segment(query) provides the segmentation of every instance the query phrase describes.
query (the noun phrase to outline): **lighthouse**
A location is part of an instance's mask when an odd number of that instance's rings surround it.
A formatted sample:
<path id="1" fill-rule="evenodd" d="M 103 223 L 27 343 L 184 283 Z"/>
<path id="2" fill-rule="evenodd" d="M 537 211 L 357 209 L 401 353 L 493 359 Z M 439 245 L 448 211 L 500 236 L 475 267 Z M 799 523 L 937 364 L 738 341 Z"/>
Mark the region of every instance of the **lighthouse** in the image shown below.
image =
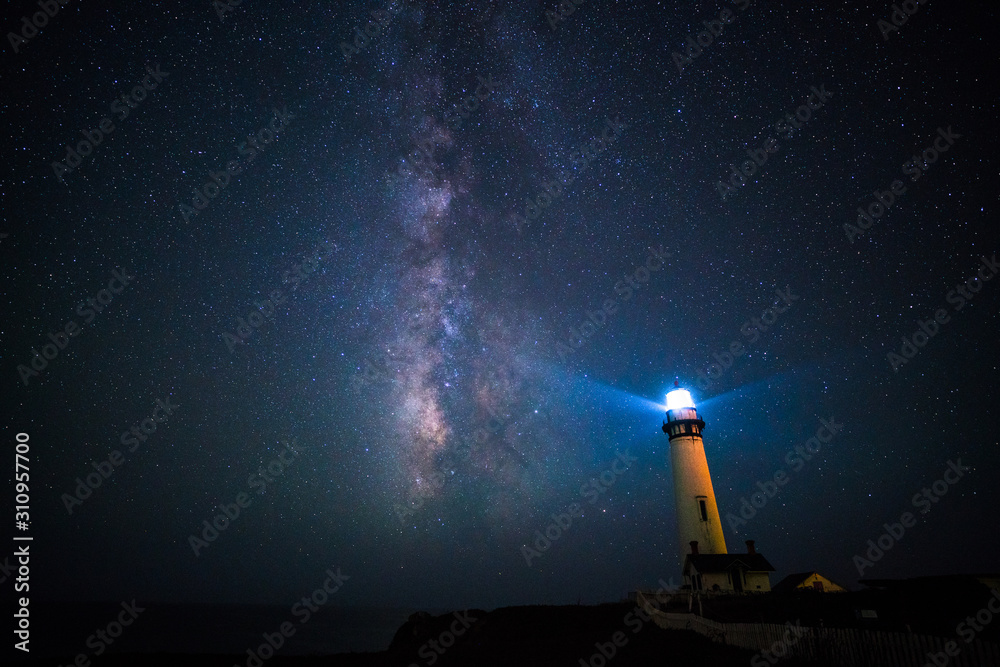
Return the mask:
<path id="1" fill-rule="evenodd" d="M 670 461 L 673 477 L 679 541 L 679 552 L 686 589 L 697 594 L 745 594 L 770 592 L 770 573 L 775 569 L 764 556 L 756 551 L 754 540 L 746 540 L 747 553 L 728 554 L 702 438 L 705 423 L 698 414 L 691 396 L 687 390 L 677 387 L 666 395 L 666 420 L 661 428 L 669 437 Z"/>
<path id="2" fill-rule="evenodd" d="M 689 391 L 677 387 L 666 395 L 666 419 L 662 428 L 669 438 L 670 461 L 674 486 L 676 512 L 680 545 L 679 550 L 682 567 L 686 565 L 688 555 L 709 554 L 727 554 L 727 550 L 702 438 L 705 422 L 699 417 Z"/>

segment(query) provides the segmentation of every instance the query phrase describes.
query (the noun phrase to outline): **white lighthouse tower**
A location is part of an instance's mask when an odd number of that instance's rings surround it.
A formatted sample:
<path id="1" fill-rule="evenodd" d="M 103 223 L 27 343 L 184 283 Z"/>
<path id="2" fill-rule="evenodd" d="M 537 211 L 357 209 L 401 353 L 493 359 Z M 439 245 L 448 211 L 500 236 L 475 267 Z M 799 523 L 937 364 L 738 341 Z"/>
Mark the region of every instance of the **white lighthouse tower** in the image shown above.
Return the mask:
<path id="1" fill-rule="evenodd" d="M 680 546 L 680 559 L 683 568 L 688 555 L 709 554 L 727 554 L 727 550 L 720 517 L 710 475 L 702 437 L 705 422 L 698 415 L 690 393 L 686 389 L 677 388 L 666 395 L 666 419 L 662 428 L 669 437 L 670 458 L 675 494 L 675 500 Z"/>

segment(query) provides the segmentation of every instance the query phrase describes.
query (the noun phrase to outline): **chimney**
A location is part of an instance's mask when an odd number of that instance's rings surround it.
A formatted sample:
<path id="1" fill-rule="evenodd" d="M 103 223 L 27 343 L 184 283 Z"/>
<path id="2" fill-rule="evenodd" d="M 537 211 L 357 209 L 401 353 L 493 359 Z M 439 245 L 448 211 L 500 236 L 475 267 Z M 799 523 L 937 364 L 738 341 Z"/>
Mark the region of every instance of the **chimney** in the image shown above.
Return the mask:
<path id="1" fill-rule="evenodd" d="M 698 541 L 691 541 L 690 544 L 691 550 L 691 554 L 693 555 L 697 555 L 698 553 Z"/>
<path id="2" fill-rule="evenodd" d="M 747 540 L 745 541 L 747 548 L 747 554 L 756 554 L 755 548 L 755 544 L 754 540 Z"/>

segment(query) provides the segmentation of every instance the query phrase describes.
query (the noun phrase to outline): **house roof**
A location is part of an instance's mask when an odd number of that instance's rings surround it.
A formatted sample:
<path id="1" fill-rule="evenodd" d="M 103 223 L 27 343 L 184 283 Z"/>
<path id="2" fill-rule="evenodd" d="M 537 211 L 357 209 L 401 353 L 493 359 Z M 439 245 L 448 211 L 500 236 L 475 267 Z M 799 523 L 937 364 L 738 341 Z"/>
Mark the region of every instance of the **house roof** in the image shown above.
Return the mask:
<path id="1" fill-rule="evenodd" d="M 837 586 L 846 590 L 846 587 L 841 585 L 816 571 L 790 574 L 771 587 L 773 592 L 785 592 L 794 590 L 806 580 L 813 575 L 817 576 Z"/>
<path id="2" fill-rule="evenodd" d="M 811 570 L 810 572 L 794 573 L 787 576 L 772 586 L 772 592 L 778 592 L 793 590 L 814 574 L 818 575 L 819 573 Z"/>
<path id="3" fill-rule="evenodd" d="M 691 565 L 700 573 L 725 571 L 736 565 L 740 565 L 749 571 L 775 571 L 774 567 L 759 553 L 753 554 L 690 554 L 686 557 L 684 569 L 686 573 Z"/>

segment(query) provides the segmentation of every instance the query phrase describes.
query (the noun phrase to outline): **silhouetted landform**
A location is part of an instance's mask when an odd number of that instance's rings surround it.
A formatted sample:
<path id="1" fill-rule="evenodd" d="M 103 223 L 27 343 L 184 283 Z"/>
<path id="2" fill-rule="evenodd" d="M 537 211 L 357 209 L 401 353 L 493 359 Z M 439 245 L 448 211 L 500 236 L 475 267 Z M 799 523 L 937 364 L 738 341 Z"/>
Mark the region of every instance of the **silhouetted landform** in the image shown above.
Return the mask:
<path id="1" fill-rule="evenodd" d="M 522 666 L 526 667 L 560 665 L 579 666 L 581 658 L 587 665 L 603 644 L 606 653 L 614 649 L 614 655 L 605 661 L 609 667 L 662 664 L 667 656 L 672 667 L 696 666 L 743 667 L 750 664 L 751 652 L 717 644 L 691 631 L 664 630 L 636 616 L 634 603 L 615 603 L 596 606 L 539 606 L 503 608 L 492 611 L 470 610 L 465 618 L 474 619 L 452 645 L 447 634 L 459 629 L 464 611 L 434 617 L 417 612 L 400 628 L 387 651 L 319 657 L 285 657 L 278 655 L 262 662 L 263 667 L 393 667 Z M 234 667 L 262 667 L 255 662 L 247 665 L 248 656 L 214 656 L 144 654 L 140 655 L 106 655 L 92 661 L 92 667 Z M 63 660 L 20 663 L 41 666 L 70 665 L 72 655 Z M 614 646 L 615 633 L 624 641 L 624 646 Z M 786 662 L 787 667 L 796 667 L 805 663 Z M 432 649 L 431 641 L 442 651 Z"/>
<path id="2" fill-rule="evenodd" d="M 439 615 L 415 612 L 396 632 L 387 651 L 319 656 L 274 656 L 259 662 L 242 655 L 140 654 L 109 654 L 91 660 L 92 667 L 175 667 L 400 667 L 517 666 L 619 667 L 668 663 L 672 667 L 699 666 L 746 667 L 755 653 L 714 642 L 690 630 L 664 630 L 638 612 L 635 603 L 625 602 L 591 606 L 531 606 L 500 608 L 493 611 L 465 610 Z M 871 629 L 910 632 L 957 640 L 957 628 L 1000 596 L 992 577 L 952 576 L 896 580 L 867 580 L 868 590 L 834 593 L 808 591 L 703 597 L 700 611 L 706 618 L 723 623 L 800 623 L 804 626 Z M 698 602 L 691 604 L 685 592 L 659 598 L 656 604 L 661 610 L 673 612 L 699 611 Z M 991 622 L 977 632 L 977 639 L 1000 644 L 1000 622 Z M 59 660 L 28 661 L 18 664 L 70 667 L 73 655 Z M 779 662 L 784 667 L 803 667 L 810 664 L 792 659 Z"/>
<path id="3" fill-rule="evenodd" d="M 865 590 L 834 593 L 803 591 L 754 595 L 709 597 L 703 599 L 701 608 L 705 617 L 721 622 L 743 622 L 782 623 L 800 619 L 803 626 L 877 629 L 933 635 L 955 640 L 957 627 L 969 617 L 974 617 L 994 599 L 994 590 L 986 581 L 1000 583 L 996 575 L 949 575 L 897 580 L 862 580 L 869 588 Z M 978 639 L 1000 644 L 1000 622 L 991 622 L 975 633 Z M 665 611 L 688 612 L 687 596 L 674 596 L 670 602 L 659 606 Z M 698 606 L 693 604 L 693 609 L 697 614 Z"/>

